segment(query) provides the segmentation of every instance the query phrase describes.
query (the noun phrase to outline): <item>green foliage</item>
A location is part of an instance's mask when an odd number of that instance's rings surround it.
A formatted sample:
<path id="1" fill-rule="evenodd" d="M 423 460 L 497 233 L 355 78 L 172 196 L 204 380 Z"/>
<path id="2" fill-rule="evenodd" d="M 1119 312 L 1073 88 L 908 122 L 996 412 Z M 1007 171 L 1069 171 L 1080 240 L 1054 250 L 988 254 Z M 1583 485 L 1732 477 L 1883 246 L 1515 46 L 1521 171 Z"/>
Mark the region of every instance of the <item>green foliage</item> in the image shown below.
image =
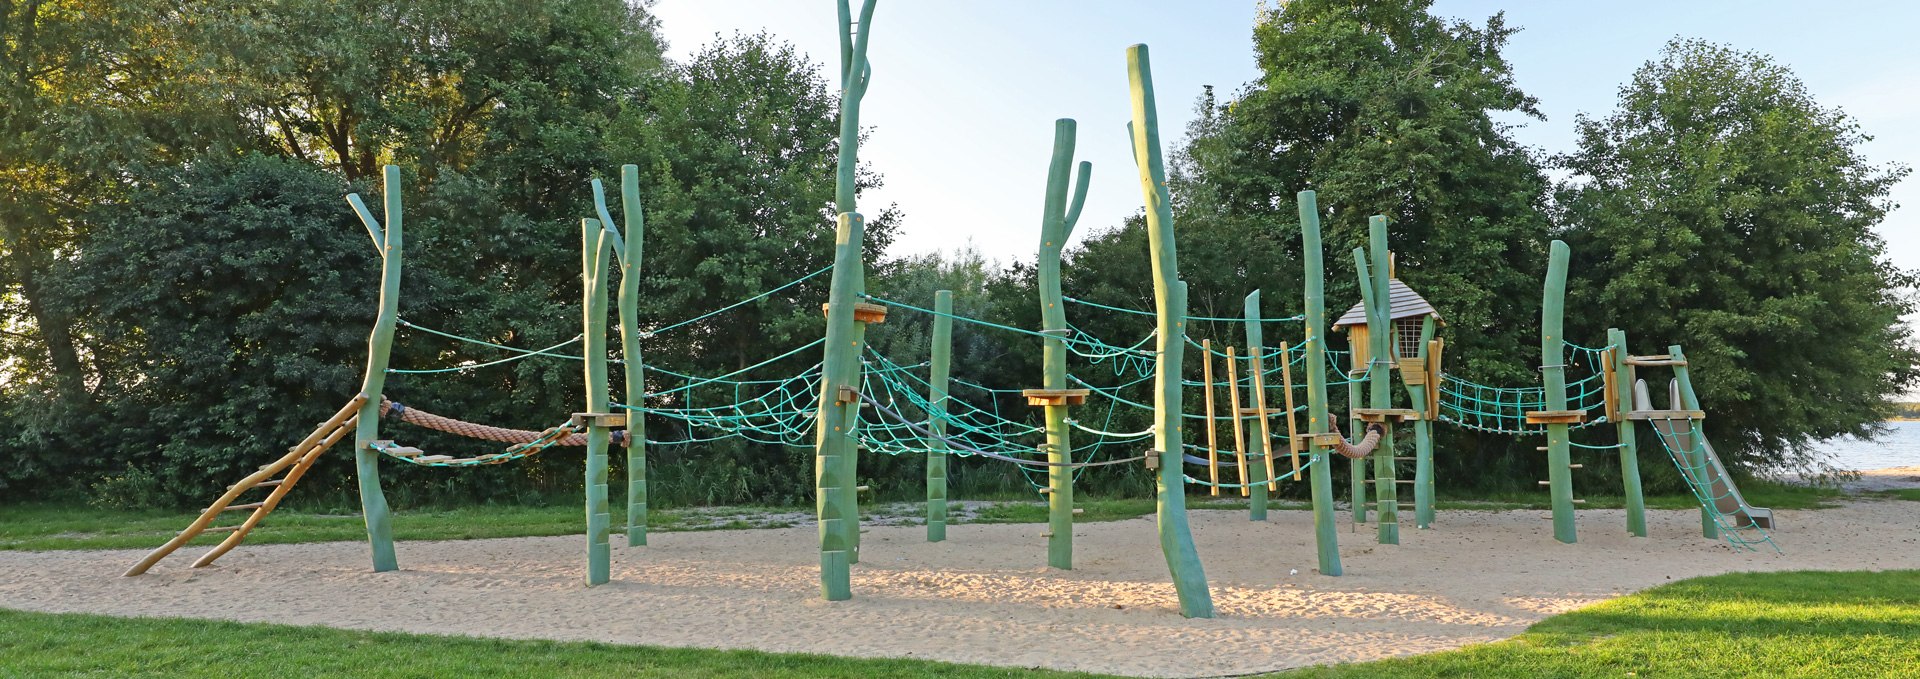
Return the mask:
<path id="1" fill-rule="evenodd" d="M 1908 173 L 1904 167 L 1871 165 L 1856 149 L 1866 139 L 1845 113 L 1820 106 L 1791 71 L 1764 56 L 1702 41 L 1674 41 L 1621 88 L 1618 109 L 1603 118 L 1581 117 L 1579 149 L 1561 160 L 1574 175 L 1559 191 L 1566 234 L 1576 256 L 1568 325 L 1575 336 L 1598 336 L 1604 326 L 1625 328 L 1637 353 L 1664 353 L 1668 344 L 1684 344 L 1702 404 L 1711 412 L 1715 440 L 1744 467 L 1801 467 L 1814 463 L 1810 442 L 1842 435 L 1869 435 L 1890 410 L 1885 397 L 1915 383 L 1920 356 L 1901 317 L 1915 308 L 1900 290 L 1914 285 L 1915 277 L 1885 261 L 1881 238 L 1872 231 L 1890 208 L 1888 189 Z"/>

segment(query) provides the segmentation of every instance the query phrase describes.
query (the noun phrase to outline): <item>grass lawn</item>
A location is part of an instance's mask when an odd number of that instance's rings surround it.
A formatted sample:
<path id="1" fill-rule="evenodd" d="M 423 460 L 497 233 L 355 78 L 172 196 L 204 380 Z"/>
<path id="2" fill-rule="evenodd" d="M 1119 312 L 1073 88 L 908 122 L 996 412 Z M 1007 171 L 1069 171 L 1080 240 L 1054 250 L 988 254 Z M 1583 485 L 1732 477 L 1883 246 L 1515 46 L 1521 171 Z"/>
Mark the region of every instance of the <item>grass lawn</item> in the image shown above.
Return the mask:
<path id="1" fill-rule="evenodd" d="M 1920 665 L 1920 571 L 1735 574 L 1686 580 L 1549 619 L 1511 640 L 1411 658 L 1309 669 L 1269 676 L 1279 679 L 1344 677 L 1848 677 L 1910 676 Z M 423 677 L 427 676 L 852 677 L 1087 677 L 1092 675 L 1017 670 L 906 660 L 860 660 L 827 656 L 618 646 L 604 644 L 493 640 L 335 630 L 323 628 L 0 611 L 0 676 L 184 676 Z"/>
<path id="2" fill-rule="evenodd" d="M 1681 581 L 1542 621 L 1515 639 L 1404 659 L 1309 669 L 1283 675 L 1290 678 L 1505 677 L 1910 677 L 1920 673 L 1920 571 L 1852 572 L 1803 572 L 1730 574 Z"/>
<path id="3" fill-rule="evenodd" d="M 190 523 L 196 515 L 183 512 L 104 509 L 83 505 L 0 505 L 0 550 L 155 548 Z M 583 531 L 582 509 L 576 505 L 533 507 L 514 505 L 485 505 L 450 509 L 420 509 L 397 511 L 394 520 L 395 538 L 402 540 L 437 540 L 572 535 Z M 649 515 L 650 531 L 676 531 L 783 527 L 812 522 L 812 507 L 713 507 L 654 510 Z M 275 512 L 247 538 L 247 544 L 268 544 L 364 540 L 364 525 L 357 514 L 304 512 L 288 509 Z M 1777 509 L 1809 509 L 1830 506 L 1842 491 L 1753 482 L 1741 490 L 1752 503 Z M 1156 502 L 1149 498 L 1101 499 L 1078 498 L 1076 522 L 1124 520 L 1153 514 Z M 1435 502 L 1437 510 L 1549 509 L 1546 493 L 1501 495 L 1473 499 L 1442 497 Z M 996 503 L 954 523 L 1045 523 L 1046 505 L 1028 501 Z M 1197 496 L 1188 498 L 1189 509 L 1247 510 L 1247 501 L 1242 498 Z M 1647 506 L 1659 509 L 1686 509 L 1698 506 L 1690 496 L 1651 496 Z M 1581 508 L 1618 508 L 1624 505 L 1619 497 L 1589 496 Z M 1304 499 L 1274 499 L 1269 506 L 1276 511 L 1309 509 Z M 914 503 L 891 503 L 884 506 L 914 517 L 920 511 Z M 615 531 L 624 527 L 624 504 L 613 503 Z M 225 535 L 203 535 L 192 544 L 212 545 Z"/>

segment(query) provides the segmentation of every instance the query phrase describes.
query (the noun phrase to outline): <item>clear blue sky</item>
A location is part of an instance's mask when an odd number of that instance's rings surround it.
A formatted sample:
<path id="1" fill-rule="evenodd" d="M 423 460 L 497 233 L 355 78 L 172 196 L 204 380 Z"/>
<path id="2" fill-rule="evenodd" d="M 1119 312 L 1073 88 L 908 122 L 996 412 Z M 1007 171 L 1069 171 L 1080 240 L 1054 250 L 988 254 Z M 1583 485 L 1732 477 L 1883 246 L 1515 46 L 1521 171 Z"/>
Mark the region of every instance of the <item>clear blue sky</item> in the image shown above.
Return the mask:
<path id="1" fill-rule="evenodd" d="M 1256 0 L 1160 1 L 880 0 L 870 52 L 875 78 L 863 108 L 863 123 L 874 131 L 862 157 L 885 175 L 886 187 L 864 198 L 863 212 L 893 202 L 906 212 L 895 254 L 954 249 L 971 243 L 1001 262 L 1034 256 L 1054 118 L 1079 120 L 1079 158 L 1094 162 L 1092 186 L 1079 233 L 1112 226 L 1142 205 L 1123 132 L 1129 109 L 1123 50 L 1133 42 L 1150 45 L 1164 136 L 1170 145 L 1181 136 L 1203 85 L 1214 85 L 1223 96 L 1256 77 L 1250 38 Z M 1522 88 L 1539 99 L 1546 122 L 1530 121 L 1515 134 L 1521 142 L 1550 153 L 1570 150 L 1576 113 L 1603 115 L 1613 107 L 1618 86 L 1674 36 L 1699 37 L 1766 53 L 1794 69 L 1823 105 L 1842 107 L 1876 139 L 1862 148 L 1871 161 L 1920 165 L 1920 49 L 1912 32 L 1920 23 L 1920 2 L 1541 2 L 1440 0 L 1434 13 L 1478 22 L 1505 9 L 1509 25 L 1523 28 L 1506 50 Z M 837 31 L 833 0 L 660 0 L 656 6 L 672 58 L 683 59 L 720 33 L 768 31 L 830 66 L 837 64 Z M 1895 189 L 1894 200 L 1906 204 L 1881 227 L 1894 263 L 1920 268 L 1920 179 L 1909 179 Z"/>

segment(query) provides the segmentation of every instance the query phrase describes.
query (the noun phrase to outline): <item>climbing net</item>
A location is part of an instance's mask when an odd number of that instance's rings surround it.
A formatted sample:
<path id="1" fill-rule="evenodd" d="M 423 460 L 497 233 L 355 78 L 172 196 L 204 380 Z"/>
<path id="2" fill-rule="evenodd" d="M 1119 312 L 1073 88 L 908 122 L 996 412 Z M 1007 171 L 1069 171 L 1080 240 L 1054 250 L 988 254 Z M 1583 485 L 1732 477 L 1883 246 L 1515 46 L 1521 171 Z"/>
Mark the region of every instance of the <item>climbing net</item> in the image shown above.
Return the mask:
<path id="1" fill-rule="evenodd" d="M 1685 477 L 1692 492 L 1716 527 L 1718 533 L 1735 550 L 1757 551 L 1760 543 L 1772 547 L 1776 553 L 1782 552 L 1766 528 L 1755 519 L 1752 507 L 1745 502 L 1731 483 L 1716 483 L 1715 479 L 1726 479 L 1726 473 L 1708 447 L 1697 421 L 1667 416 L 1654 428 L 1663 448 Z"/>
<path id="2" fill-rule="evenodd" d="M 1546 410 L 1545 388 L 1541 386 L 1515 387 L 1498 387 L 1476 383 L 1451 373 L 1442 373 L 1438 390 L 1438 405 L 1442 421 L 1475 431 L 1514 435 L 1537 435 L 1546 433 L 1546 426 L 1528 423 L 1526 413 Z M 1562 368 L 1583 373 L 1580 378 L 1568 381 L 1566 409 L 1587 412 L 1586 421 L 1569 426 L 1575 429 L 1593 426 L 1608 421 L 1604 414 L 1606 403 L 1605 352 L 1613 347 L 1590 348 L 1563 341 L 1566 350 Z"/>

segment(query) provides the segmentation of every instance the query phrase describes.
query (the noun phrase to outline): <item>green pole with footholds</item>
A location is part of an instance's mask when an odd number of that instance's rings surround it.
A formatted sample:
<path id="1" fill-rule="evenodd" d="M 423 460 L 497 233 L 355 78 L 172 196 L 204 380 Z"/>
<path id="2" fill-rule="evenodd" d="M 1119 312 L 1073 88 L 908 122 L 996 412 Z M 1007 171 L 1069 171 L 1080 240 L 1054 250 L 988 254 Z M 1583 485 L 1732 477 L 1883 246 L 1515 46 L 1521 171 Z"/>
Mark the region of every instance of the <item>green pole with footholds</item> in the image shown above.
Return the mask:
<path id="1" fill-rule="evenodd" d="M 840 213 L 836 231 L 836 254 L 827 310 L 821 390 L 816 427 L 816 512 L 818 516 L 823 596 L 829 600 L 851 599 L 850 572 L 852 543 L 845 525 L 858 519 L 847 515 L 858 507 L 846 497 L 856 492 L 846 460 L 855 444 L 851 415 L 859 408 L 858 397 L 849 392 L 858 389 L 858 383 L 850 378 L 849 363 L 858 363 L 861 340 L 856 337 L 854 278 L 862 275 L 860 264 L 863 218 L 856 213 Z"/>
<path id="2" fill-rule="evenodd" d="M 1629 535 L 1647 538 L 1645 504 L 1637 458 L 1636 424 L 1622 415 L 1615 424 L 1618 439 Z M 1626 361 L 1629 354 L 1625 332 L 1618 329 L 1608 329 L 1608 343 L 1611 348 L 1611 369 L 1614 374 L 1614 395 L 1617 413 L 1622 414 L 1633 408 L 1633 386 L 1629 377 L 1631 371 Z"/>
<path id="3" fill-rule="evenodd" d="M 585 404 L 587 413 L 603 414 L 611 411 L 606 343 L 607 291 L 607 257 L 611 252 L 613 237 L 598 219 L 583 219 L 583 358 L 585 378 Z M 603 584 L 610 580 L 610 511 L 608 503 L 608 446 L 611 431 L 596 420 L 588 421 L 585 467 L 586 514 L 588 549 L 587 586 Z"/>
<path id="4" fill-rule="evenodd" d="M 1245 448 L 1249 456 L 1260 455 L 1259 463 L 1249 462 L 1249 520 L 1254 521 L 1266 521 L 1268 517 L 1269 491 L 1266 474 L 1272 447 L 1264 427 L 1245 427 L 1248 439 L 1260 438 L 1262 445 L 1253 445 L 1251 440 Z M 1260 356 L 1263 352 L 1263 331 L 1260 321 L 1260 290 L 1254 290 L 1243 299 L 1243 327 L 1247 350 L 1246 360 L 1251 374 L 1257 376 L 1249 382 L 1250 389 L 1259 389 L 1264 383 L 1257 377 L 1263 366 Z M 1249 395 L 1247 408 L 1258 408 L 1262 402 L 1260 394 L 1256 392 Z M 1241 403 L 1232 405 L 1236 417 L 1247 419 L 1239 414 Z M 1236 379 L 1234 367 L 1230 365 L 1228 379 Z M 1253 419 L 1264 421 L 1267 414 L 1261 413 Z"/>
<path id="5" fill-rule="evenodd" d="M 400 172 L 396 165 L 386 165 L 383 169 L 385 224 L 381 245 L 383 261 L 379 305 L 374 328 L 369 338 L 367 367 L 360 393 L 367 398 L 358 411 L 355 435 L 355 460 L 358 488 L 375 573 L 398 569 L 392 531 L 391 512 L 382 488 L 378 466 L 381 455 L 371 446 L 379 437 L 380 409 L 395 330 L 402 272 L 403 250 L 403 213 Z"/>
<path id="6" fill-rule="evenodd" d="M 1089 185 L 1091 163 L 1082 161 L 1069 198 L 1069 189 L 1076 138 L 1076 121 L 1062 118 L 1055 122 L 1054 142 L 1047 183 L 1036 272 L 1043 330 L 1043 388 L 1047 390 L 1067 390 L 1067 327 L 1061 283 L 1061 254 L 1081 212 Z M 1051 568 L 1072 569 L 1072 542 L 1073 476 L 1068 407 L 1062 398 L 1058 403 L 1044 406 L 1048 476 L 1048 563 Z"/>
<path id="7" fill-rule="evenodd" d="M 630 406 L 626 428 L 628 488 L 627 543 L 629 547 L 647 545 L 648 502 L 645 412 L 645 379 L 638 324 L 638 301 L 643 259 L 644 215 L 639 195 L 637 165 L 628 164 L 621 167 L 621 187 L 623 216 L 626 228 L 618 301 L 621 333 L 626 400 Z"/>
<path id="8" fill-rule="evenodd" d="M 1212 618 L 1215 610 L 1202 565 L 1196 551 L 1186 513 L 1183 465 L 1183 393 L 1184 323 L 1187 300 L 1185 283 L 1178 278 L 1176 239 L 1161 150 L 1148 47 L 1139 43 L 1127 49 L 1132 110 L 1129 131 L 1146 207 L 1145 211 L 1156 305 L 1155 450 L 1148 454 L 1158 456 L 1157 505 L 1156 516 L 1161 547 L 1169 567 L 1183 616 L 1191 618 Z"/>
<path id="9" fill-rule="evenodd" d="M 927 442 L 927 533 L 929 542 L 940 542 L 946 538 L 947 510 L 947 477 L 948 459 L 946 438 L 950 374 L 953 297 L 951 290 L 940 290 L 935 293 L 928 395 L 930 407 L 928 429 L 934 434 Z"/>
<path id="10" fill-rule="evenodd" d="M 1564 296 L 1570 250 L 1563 241 L 1553 240 L 1550 246 L 1550 260 L 1543 293 L 1541 346 L 1541 369 L 1543 384 L 1543 410 L 1557 411 L 1566 409 L 1565 350 L 1563 331 Z M 1570 544 L 1577 542 L 1577 535 L 1571 480 L 1572 473 L 1568 423 L 1546 423 L 1548 455 L 1547 462 L 1555 540 Z"/>
<path id="11" fill-rule="evenodd" d="M 1369 238 L 1372 261 L 1370 281 L 1362 281 L 1373 289 L 1367 308 L 1369 313 L 1369 337 L 1372 348 L 1368 366 L 1370 407 L 1376 409 L 1392 408 L 1393 327 L 1390 291 L 1391 256 L 1388 247 L 1386 216 L 1376 215 L 1369 218 Z M 1372 455 L 1374 473 L 1377 537 L 1379 544 L 1399 544 L 1395 433 L 1396 425 L 1389 417 L 1383 424 L 1385 431 Z"/>
<path id="12" fill-rule="evenodd" d="M 1407 388 L 1413 409 L 1422 413 L 1422 417 L 1414 422 L 1416 454 L 1414 487 L 1416 528 L 1429 529 L 1434 519 L 1434 475 L 1431 420 L 1425 415 L 1430 407 L 1437 407 L 1437 386 L 1423 382 L 1418 385 L 1407 384 Z M 1433 315 L 1428 315 L 1423 318 L 1417 356 L 1424 367 L 1429 359 L 1429 344 L 1435 335 L 1436 323 Z M 1406 382 L 1404 373 L 1402 381 Z"/>
<path id="13" fill-rule="evenodd" d="M 1677 344 L 1668 346 L 1669 357 L 1674 361 L 1673 372 L 1680 394 L 1680 402 L 1669 404 L 1671 408 L 1690 410 L 1701 410 L 1700 403 L 1694 390 L 1682 346 Z M 1711 481 L 1708 477 L 1709 463 L 1707 456 L 1702 422 L 1695 421 L 1689 425 L 1691 446 L 1685 453 L 1690 467 L 1695 471 L 1694 475 L 1708 491 L 1706 495 L 1711 495 Z M 1720 533 L 1716 520 L 1716 508 L 1710 503 L 1702 503 L 1701 512 L 1702 536 L 1708 538 L 1718 538 Z"/>
<path id="14" fill-rule="evenodd" d="M 1326 388 L 1324 341 L 1325 323 L 1323 256 L 1316 194 L 1312 190 L 1298 193 L 1298 209 L 1301 225 L 1304 278 L 1305 352 L 1304 367 L 1307 377 L 1308 421 L 1307 431 L 1313 435 L 1332 431 Z M 1309 448 L 1312 467 L 1309 472 L 1319 571 L 1322 575 L 1337 576 L 1344 574 L 1338 548 L 1329 453 L 1316 436 Z"/>
<path id="15" fill-rule="evenodd" d="M 821 395 L 816 425 L 816 510 L 820 534 L 822 594 L 829 600 L 851 599 L 850 566 L 858 561 L 857 447 L 854 432 L 860 403 L 854 393 L 858 392 L 865 324 L 854 319 L 854 308 L 864 291 L 864 219 L 856 210 L 860 102 L 870 81 L 871 69 L 867 56 L 875 0 L 864 0 L 856 22 L 848 0 L 837 2 L 841 55 L 840 133 L 835 192 L 836 230 L 835 256 L 827 307 L 822 366 Z"/>
<path id="16" fill-rule="evenodd" d="M 638 167 L 630 164 L 622 166 L 621 188 L 623 220 L 629 230 L 624 240 L 607 207 L 604 188 L 597 178 L 590 182 L 596 210 L 614 256 L 614 262 L 621 274 L 617 302 L 620 324 L 625 387 L 628 415 L 625 435 L 628 480 L 627 547 L 644 546 L 647 542 L 646 526 L 647 512 L 644 367 L 639 347 L 638 302 L 641 265 L 643 260 L 644 218 L 638 190 Z"/>

